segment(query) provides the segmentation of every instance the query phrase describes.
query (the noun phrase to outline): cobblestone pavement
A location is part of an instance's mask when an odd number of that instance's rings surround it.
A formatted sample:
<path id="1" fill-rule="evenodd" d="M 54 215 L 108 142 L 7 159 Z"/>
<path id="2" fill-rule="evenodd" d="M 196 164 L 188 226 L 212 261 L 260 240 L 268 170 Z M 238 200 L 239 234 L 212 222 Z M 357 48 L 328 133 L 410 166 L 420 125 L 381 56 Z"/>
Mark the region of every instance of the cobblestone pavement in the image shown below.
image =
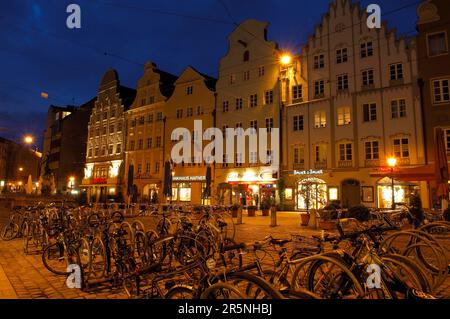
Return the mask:
<path id="1" fill-rule="evenodd" d="M 117 299 L 126 297 L 120 288 L 114 291 L 109 288 L 92 292 L 83 292 L 79 290 L 67 288 L 65 284 L 65 278 L 51 273 L 43 266 L 40 254 L 30 255 L 24 255 L 22 247 L 22 240 L 19 239 L 8 242 L 0 241 L 0 299 L 9 298 L 21 298 L 44 299 L 48 298 L 77 299 L 83 298 L 90 299 Z M 265 236 L 270 234 L 278 238 L 290 238 L 290 234 L 294 233 L 309 236 L 313 234 L 319 234 L 320 232 L 299 226 L 300 222 L 298 214 L 292 213 L 279 213 L 278 222 L 278 227 L 269 227 L 270 218 L 259 216 L 251 218 L 244 217 L 243 224 L 236 226 L 236 242 L 250 242 L 263 239 Z M 450 280 L 447 280 L 445 284 L 441 287 L 440 295 L 448 296 L 450 291 Z M 0 225 L 2 221 L 0 216 Z"/>

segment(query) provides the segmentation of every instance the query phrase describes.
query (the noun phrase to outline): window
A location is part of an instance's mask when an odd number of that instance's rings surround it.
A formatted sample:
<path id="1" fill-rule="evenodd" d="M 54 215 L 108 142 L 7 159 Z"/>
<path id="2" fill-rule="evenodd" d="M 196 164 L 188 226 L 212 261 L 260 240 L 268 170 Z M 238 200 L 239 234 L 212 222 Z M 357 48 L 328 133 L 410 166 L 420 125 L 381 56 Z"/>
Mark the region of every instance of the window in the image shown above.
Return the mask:
<path id="1" fill-rule="evenodd" d="M 111 109 L 110 113 L 111 113 L 110 117 L 113 118 L 114 118 L 116 113 L 115 110 L 116 109 Z"/>
<path id="2" fill-rule="evenodd" d="M 337 86 L 339 91 L 345 90 L 349 88 L 348 74 L 337 75 L 337 82 L 338 82 Z"/>
<path id="3" fill-rule="evenodd" d="M 177 119 L 181 119 L 183 116 L 183 110 L 181 109 L 177 109 L 176 113 L 176 117 Z"/>
<path id="4" fill-rule="evenodd" d="M 271 132 L 274 124 L 274 122 L 273 118 L 267 118 L 265 119 L 266 123 L 266 126 L 267 132 Z"/>
<path id="5" fill-rule="evenodd" d="M 158 112 L 157 114 L 156 121 L 158 122 L 163 121 L 163 114 L 162 112 Z"/>
<path id="6" fill-rule="evenodd" d="M 106 135 L 107 133 L 107 127 L 105 126 L 103 126 L 102 131 L 102 135 Z"/>
<path id="7" fill-rule="evenodd" d="M 187 113 L 186 116 L 188 117 L 192 117 L 193 115 L 193 109 L 192 107 L 188 107 L 187 109 Z"/>
<path id="8" fill-rule="evenodd" d="M 262 66 L 258 68 L 258 76 L 261 77 L 265 75 L 265 68 L 266 67 Z"/>
<path id="9" fill-rule="evenodd" d="M 409 139 L 407 138 L 402 138 L 400 139 L 394 139 L 393 142 L 393 146 L 394 156 L 398 158 L 409 158 Z"/>
<path id="10" fill-rule="evenodd" d="M 94 150 L 90 149 L 88 151 L 88 157 L 92 157 L 93 151 Z"/>
<path id="11" fill-rule="evenodd" d="M 222 107 L 222 111 L 225 113 L 229 111 L 229 102 L 227 101 L 223 101 Z"/>
<path id="12" fill-rule="evenodd" d="M 149 99 L 149 104 L 154 104 L 155 102 L 155 97 L 154 96 L 150 96 Z"/>
<path id="13" fill-rule="evenodd" d="M 361 46 L 361 58 L 365 58 L 368 57 L 373 56 L 373 44 L 370 40 L 370 42 L 362 43 Z"/>
<path id="14" fill-rule="evenodd" d="M 147 138 L 147 149 L 153 148 L 152 147 L 152 138 L 150 137 L 151 138 Z"/>
<path id="15" fill-rule="evenodd" d="M 121 144 L 117 144 L 116 147 L 116 154 L 120 154 L 121 152 Z"/>
<path id="16" fill-rule="evenodd" d="M 352 161 L 352 143 L 343 143 L 339 144 L 339 157 L 340 161 Z"/>
<path id="17" fill-rule="evenodd" d="M 130 141 L 130 151 L 134 151 L 135 147 L 135 141 L 133 140 L 134 141 Z"/>
<path id="18" fill-rule="evenodd" d="M 114 125 L 110 125 L 109 129 L 109 133 L 112 134 L 113 134 L 115 130 L 115 126 Z"/>
<path id="19" fill-rule="evenodd" d="M 186 95 L 192 95 L 193 93 L 193 86 L 187 86 L 186 89 Z"/>
<path id="20" fill-rule="evenodd" d="M 202 106 L 198 106 L 197 109 L 197 115 L 202 115 L 205 113 L 203 111 L 203 107 Z"/>
<path id="21" fill-rule="evenodd" d="M 376 121 L 377 119 L 377 108 L 376 103 L 372 103 L 370 104 L 364 104 L 363 107 L 363 121 L 366 122 Z"/>
<path id="22" fill-rule="evenodd" d="M 365 159 L 368 160 L 378 160 L 379 158 L 379 142 L 377 141 L 368 141 L 370 142 L 365 142 Z"/>
<path id="23" fill-rule="evenodd" d="M 396 63 L 398 64 L 391 64 L 390 67 L 390 80 L 396 80 L 403 79 L 403 65 L 400 63 Z"/>
<path id="24" fill-rule="evenodd" d="M 257 94 L 252 94 L 254 95 L 250 95 L 250 107 L 256 107 L 258 102 L 257 98 Z"/>
<path id="25" fill-rule="evenodd" d="M 244 71 L 243 76 L 243 80 L 246 81 L 250 80 L 250 71 Z"/>
<path id="26" fill-rule="evenodd" d="M 108 155 L 109 153 L 109 155 L 113 155 L 113 145 L 109 145 Z"/>
<path id="27" fill-rule="evenodd" d="M 444 129 L 445 143 L 446 149 L 448 154 L 450 151 L 450 129 Z"/>
<path id="28" fill-rule="evenodd" d="M 96 117 L 96 122 L 99 122 L 101 118 L 101 114 L 97 114 Z"/>
<path id="29" fill-rule="evenodd" d="M 139 125 L 144 125 L 145 121 L 145 117 L 143 116 L 142 115 L 139 119 Z"/>
<path id="30" fill-rule="evenodd" d="M 294 100 L 301 99 L 302 97 L 302 85 L 296 85 L 292 87 L 292 97 Z"/>
<path id="31" fill-rule="evenodd" d="M 392 100 L 391 103 L 391 118 L 394 119 L 398 118 L 402 118 L 406 117 L 406 104 L 405 99 L 401 99 L 397 100 Z"/>
<path id="32" fill-rule="evenodd" d="M 156 147 L 159 148 L 162 146 L 161 141 L 161 136 L 158 136 L 156 139 Z"/>
<path id="33" fill-rule="evenodd" d="M 117 128 L 117 132 L 121 132 L 122 130 L 122 123 L 118 123 Z"/>
<path id="34" fill-rule="evenodd" d="M 440 32 L 436 33 L 427 35 L 428 49 L 428 54 L 430 57 L 437 56 L 445 54 L 448 54 L 448 50 L 447 37 L 446 32 Z"/>
<path id="35" fill-rule="evenodd" d="M 107 120 L 108 116 L 108 114 L 109 113 L 105 112 L 103 114 L 103 120 Z"/>
<path id="36" fill-rule="evenodd" d="M 241 122 L 237 123 L 236 123 L 235 127 L 236 129 L 244 127 L 243 126 Z M 242 132 L 238 132 L 237 135 L 240 136 L 242 135 Z"/>
<path id="37" fill-rule="evenodd" d="M 322 54 L 314 56 L 314 69 L 320 69 L 325 67 L 325 58 L 324 54 Z"/>
<path id="38" fill-rule="evenodd" d="M 101 151 L 102 156 L 104 156 L 108 153 L 106 153 L 107 151 L 106 146 L 103 146 L 102 149 L 102 153 Z"/>
<path id="39" fill-rule="evenodd" d="M 153 123 L 153 114 L 149 114 L 147 118 L 148 123 Z"/>
<path id="40" fill-rule="evenodd" d="M 434 103 L 446 103 L 450 102 L 449 80 L 450 79 L 441 79 L 439 80 L 435 80 L 432 82 L 433 84 L 434 99 Z"/>
<path id="41" fill-rule="evenodd" d="M 347 48 L 344 48 L 336 50 L 336 63 L 339 64 L 344 63 L 348 61 L 348 53 Z"/>
<path id="42" fill-rule="evenodd" d="M 265 92 L 265 105 L 268 105 L 273 104 L 273 90 L 270 90 Z"/>
<path id="43" fill-rule="evenodd" d="M 243 99 L 241 98 L 236 98 L 236 110 L 241 110 L 243 106 Z"/>
<path id="44" fill-rule="evenodd" d="M 241 153 L 236 153 L 235 158 L 236 166 L 242 166 L 243 162 L 243 154 Z"/>
<path id="45" fill-rule="evenodd" d="M 222 132 L 224 139 L 226 136 L 226 130 L 228 127 L 228 125 L 224 125 L 222 128 Z"/>
<path id="46" fill-rule="evenodd" d="M 368 69 L 370 70 L 364 70 L 362 73 L 363 86 L 369 86 L 374 84 L 374 70 L 372 69 Z"/>
<path id="47" fill-rule="evenodd" d="M 315 128 L 325 128 L 326 126 L 326 112 L 324 111 L 318 111 L 314 113 L 314 118 Z"/>
<path id="48" fill-rule="evenodd" d="M 254 128 L 256 131 L 258 128 L 257 120 L 253 120 L 251 121 L 250 122 L 250 128 Z"/>
<path id="49" fill-rule="evenodd" d="M 350 107 L 341 107 L 337 109 L 338 126 L 348 125 L 351 124 L 351 112 Z"/>
<path id="50" fill-rule="evenodd" d="M 252 152 L 254 151 L 250 152 L 250 163 L 253 164 L 257 163 L 258 161 L 258 152 Z"/>
<path id="51" fill-rule="evenodd" d="M 235 74 L 231 74 L 230 77 L 230 84 L 234 84 L 236 81 L 236 75 Z"/>
<path id="52" fill-rule="evenodd" d="M 243 61 L 245 62 L 249 61 L 250 57 L 250 52 L 247 50 L 246 50 L 243 55 Z"/>
<path id="53" fill-rule="evenodd" d="M 138 141 L 138 148 L 136 149 L 141 150 L 143 149 L 143 141 L 144 140 L 140 139 Z"/>
<path id="54" fill-rule="evenodd" d="M 295 146 L 294 149 L 294 153 L 293 160 L 294 164 L 304 164 L 304 146 Z"/>
<path id="55" fill-rule="evenodd" d="M 314 158 L 316 163 L 321 162 L 325 162 L 327 159 L 327 148 L 325 144 L 315 145 L 315 156 Z"/>
<path id="56" fill-rule="evenodd" d="M 155 173 L 159 173 L 160 169 L 160 164 L 161 163 L 157 162 L 155 164 Z"/>
<path id="57" fill-rule="evenodd" d="M 147 162 L 146 165 L 146 169 L 145 170 L 146 174 L 149 174 L 150 172 L 150 167 L 151 167 L 150 163 Z"/>
<path id="58" fill-rule="evenodd" d="M 303 115 L 297 115 L 293 117 L 293 131 L 303 131 L 304 127 L 304 119 Z"/>
<path id="59" fill-rule="evenodd" d="M 147 99 L 143 98 L 141 100 L 141 106 L 144 106 L 146 104 L 146 100 Z"/>
<path id="60" fill-rule="evenodd" d="M 324 94 L 324 82 L 323 80 L 319 80 L 314 82 L 314 89 L 315 95 L 316 97 Z"/>
<path id="61" fill-rule="evenodd" d="M 137 173 L 139 176 L 142 172 L 142 164 L 137 164 Z"/>
<path id="62" fill-rule="evenodd" d="M 99 149 L 100 148 L 96 147 L 94 152 L 94 156 L 97 157 L 99 156 Z"/>

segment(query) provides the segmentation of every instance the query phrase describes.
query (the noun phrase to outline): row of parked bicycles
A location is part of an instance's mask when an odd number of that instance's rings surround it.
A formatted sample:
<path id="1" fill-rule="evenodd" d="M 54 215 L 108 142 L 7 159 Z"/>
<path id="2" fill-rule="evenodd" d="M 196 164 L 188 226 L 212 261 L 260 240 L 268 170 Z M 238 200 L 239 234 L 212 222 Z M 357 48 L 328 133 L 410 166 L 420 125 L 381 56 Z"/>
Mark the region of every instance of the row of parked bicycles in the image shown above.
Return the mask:
<path id="1" fill-rule="evenodd" d="M 309 237 L 292 233 L 289 238 L 276 238 L 268 236 L 258 241 L 247 243 L 236 242 L 236 230 L 231 213 L 227 207 L 204 207 L 188 209 L 184 206 L 150 206 L 131 217 L 124 211 L 89 207 L 72 207 L 53 204 L 14 209 L 0 234 L 3 240 L 22 239 L 25 254 L 41 254 L 44 266 L 54 274 L 72 278 L 75 271 L 79 276 L 81 289 L 89 292 L 101 287 L 107 287 L 126 294 L 129 298 L 242 299 L 288 298 L 293 299 L 432 299 L 442 297 L 442 285 L 449 277 L 450 222 L 434 221 L 416 229 L 402 229 L 385 214 L 373 212 L 369 221 L 362 222 L 352 218 L 337 218 L 335 232 Z"/>

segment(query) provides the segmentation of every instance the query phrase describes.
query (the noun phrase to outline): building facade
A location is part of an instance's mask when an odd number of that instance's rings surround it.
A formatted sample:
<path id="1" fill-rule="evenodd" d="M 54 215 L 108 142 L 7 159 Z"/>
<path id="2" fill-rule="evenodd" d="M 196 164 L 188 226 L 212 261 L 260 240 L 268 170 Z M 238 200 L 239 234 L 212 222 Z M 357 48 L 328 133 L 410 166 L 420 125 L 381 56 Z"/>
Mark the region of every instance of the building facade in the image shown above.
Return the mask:
<path id="1" fill-rule="evenodd" d="M 42 154 L 33 150 L 28 147 L 0 137 L 0 192 L 25 192 L 25 188 L 31 175 L 33 185 L 32 186 L 35 192 L 36 188 L 36 185 Z"/>
<path id="2" fill-rule="evenodd" d="M 171 161 L 173 175 L 172 191 L 173 195 L 171 200 L 176 203 L 199 204 L 205 204 L 210 202 L 203 199 L 203 195 L 206 181 L 206 172 L 208 164 L 203 160 L 202 151 L 213 138 L 204 134 L 207 129 L 214 127 L 215 101 L 215 89 L 216 79 L 199 72 L 192 67 L 188 67 L 180 76 L 175 83 L 175 88 L 173 93 L 166 103 L 165 108 L 166 120 L 165 149 L 164 161 Z M 183 128 L 190 136 L 190 153 L 186 162 L 182 161 L 177 164 L 172 161 L 172 147 L 185 137 L 180 135 L 180 138 L 173 133 L 176 128 Z M 201 144 L 194 144 L 194 136 L 201 140 Z M 195 121 L 201 121 L 201 126 L 195 127 Z M 212 187 L 212 192 L 211 197 L 214 197 L 214 187 Z M 213 172 L 214 164 L 211 163 L 211 168 Z M 194 157 L 202 157 L 201 160 Z"/>
<path id="3" fill-rule="evenodd" d="M 417 27 L 418 33 L 417 44 L 419 55 L 417 59 L 418 61 L 419 82 L 422 104 L 422 113 L 424 124 L 424 145 L 426 149 L 426 160 L 427 164 L 435 163 L 435 128 L 442 127 L 445 133 L 447 151 L 450 156 L 450 57 L 449 50 L 450 44 L 449 40 L 450 32 L 450 13 L 448 0 L 432 0 L 430 1 L 424 1 L 417 9 L 418 16 Z M 439 202 L 435 196 L 436 192 L 436 184 L 430 183 L 429 187 L 430 200 L 433 206 Z"/>
<path id="4" fill-rule="evenodd" d="M 136 94 L 135 90 L 120 85 L 119 77 L 115 70 L 110 69 L 104 75 L 101 81 L 94 107 L 90 116 L 88 127 L 88 135 L 86 151 L 86 164 L 84 170 L 84 178 L 81 186 L 86 193 L 88 201 L 105 201 L 111 197 L 120 198 L 123 190 L 124 165 L 125 158 L 126 126 L 125 113 L 133 102 Z"/>
<path id="5" fill-rule="evenodd" d="M 331 3 L 327 12 L 297 59 L 287 70 L 284 80 L 286 84 L 285 135 L 288 148 L 286 152 L 287 166 L 284 171 L 286 182 L 286 204 L 293 209 L 320 208 L 337 199 L 345 208 L 361 204 L 371 207 L 390 208 L 392 204 L 391 176 L 386 163 L 388 157 L 396 157 L 398 167 L 413 167 L 423 164 L 425 160 L 421 122 L 420 99 L 417 88 L 417 51 L 414 39 L 398 38 L 394 29 L 388 31 L 384 23 L 380 29 L 369 29 L 366 24 L 367 14 L 358 4 L 353 4 L 348 0 L 336 0 Z M 395 202 L 406 202 L 410 193 L 419 192 L 426 198 L 426 184 L 419 182 L 407 183 L 395 181 Z"/>
<path id="6" fill-rule="evenodd" d="M 221 59 L 219 67 L 219 78 L 216 86 L 217 98 L 217 127 L 225 132 L 227 128 L 241 128 L 245 130 L 253 128 L 259 132 L 259 128 L 269 128 L 280 127 L 280 115 L 281 101 L 280 97 L 279 60 L 280 54 L 277 43 L 268 40 L 268 23 L 254 20 L 247 20 L 239 25 L 228 37 L 229 46 L 227 54 Z M 247 137 L 244 152 L 237 149 L 236 144 L 231 155 L 224 150 L 224 164 L 216 164 L 215 177 L 215 187 L 224 188 L 219 191 L 220 202 L 225 203 L 239 203 L 258 206 L 263 196 L 273 196 L 276 186 L 276 182 L 279 172 L 279 166 L 265 165 L 272 155 L 271 148 L 280 145 L 279 140 L 274 143 L 268 143 L 266 158 L 260 161 L 259 154 L 259 147 L 249 152 L 249 140 Z"/>
<path id="7" fill-rule="evenodd" d="M 77 108 L 72 106 L 64 107 L 50 106 L 48 111 L 47 124 L 44 135 L 43 166 L 41 170 L 41 175 L 47 173 L 53 174 L 55 183 L 56 191 L 60 193 L 67 193 L 71 192 L 76 195 L 79 191 L 79 186 L 84 176 L 84 169 L 86 161 L 86 147 L 88 138 L 88 123 L 90 119 L 91 112 L 95 103 L 95 98 Z"/>
<path id="8" fill-rule="evenodd" d="M 173 92 L 176 76 L 158 69 L 155 64 L 149 62 L 145 65 L 144 74 L 138 82 L 136 98 L 127 113 L 127 129 L 126 167 L 124 183 L 131 182 L 128 174 L 133 173 L 133 183 L 127 193 L 134 194 L 134 200 L 145 201 L 155 200 L 161 198 L 162 188 L 165 140 L 166 102 Z"/>

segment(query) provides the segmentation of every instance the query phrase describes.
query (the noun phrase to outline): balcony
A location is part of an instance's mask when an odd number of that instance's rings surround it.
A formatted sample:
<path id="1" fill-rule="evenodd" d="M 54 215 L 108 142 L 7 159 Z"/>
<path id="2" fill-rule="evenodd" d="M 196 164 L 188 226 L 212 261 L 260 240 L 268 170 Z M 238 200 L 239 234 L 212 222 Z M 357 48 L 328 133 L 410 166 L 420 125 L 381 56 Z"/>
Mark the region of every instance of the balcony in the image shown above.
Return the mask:
<path id="1" fill-rule="evenodd" d="M 372 90 L 376 87 L 375 86 L 374 84 L 369 84 L 365 85 L 362 85 L 361 90 L 364 91 Z"/>
<path id="2" fill-rule="evenodd" d="M 325 95 L 324 93 L 320 93 L 322 94 L 318 94 L 314 95 L 314 99 L 322 99 L 326 96 Z"/>
<path id="3" fill-rule="evenodd" d="M 314 163 L 315 170 L 316 169 L 326 169 L 327 167 L 327 161 L 325 160 L 321 161 L 319 161 Z"/>
<path id="4" fill-rule="evenodd" d="M 379 167 L 380 165 L 380 161 L 378 160 L 365 160 L 365 167 Z"/>
<path id="5" fill-rule="evenodd" d="M 351 160 L 345 160 L 341 161 L 338 161 L 338 167 L 341 168 L 349 168 L 353 167 L 353 161 Z"/>
<path id="6" fill-rule="evenodd" d="M 398 79 L 394 79 L 392 80 L 391 78 L 390 82 L 390 86 L 394 86 L 403 85 L 404 83 L 404 79 L 402 78 Z"/>
<path id="7" fill-rule="evenodd" d="M 410 164 L 410 158 L 398 158 L 398 166 L 409 166 Z"/>

